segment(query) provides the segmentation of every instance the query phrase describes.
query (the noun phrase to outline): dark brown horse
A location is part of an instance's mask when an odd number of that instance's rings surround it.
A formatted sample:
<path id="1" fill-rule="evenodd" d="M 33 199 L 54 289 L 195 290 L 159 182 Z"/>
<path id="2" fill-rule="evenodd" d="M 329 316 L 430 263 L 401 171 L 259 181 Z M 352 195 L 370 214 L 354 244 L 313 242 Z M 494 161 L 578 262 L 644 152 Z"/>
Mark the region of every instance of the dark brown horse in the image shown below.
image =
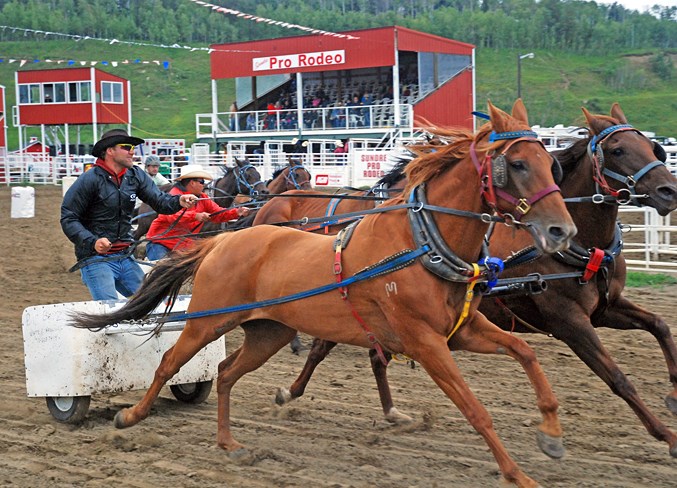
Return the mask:
<path id="1" fill-rule="evenodd" d="M 554 275 L 589 271 L 590 276 L 570 277 L 549 281 L 547 290 L 539 294 L 484 298 L 479 308 L 491 320 L 505 330 L 550 334 L 566 343 L 613 391 L 627 402 L 650 433 L 657 439 L 668 443 L 671 456 L 677 456 L 677 437 L 646 406 L 631 383 L 605 349 L 594 329 L 600 327 L 624 330 L 646 330 L 656 338 L 666 359 L 672 390 L 664 400 L 671 412 L 677 415 L 677 349 L 669 328 L 661 318 L 629 301 L 622 294 L 625 283 L 626 271 L 617 224 L 618 206 L 616 201 L 602 203 L 598 197 L 598 202 L 569 203 L 568 207 L 578 229 L 576 243 L 569 252 L 543 257 L 532 263 L 519 266 L 505 272 L 502 276 L 506 278 L 534 273 Z M 655 208 L 662 216 L 677 208 L 677 181 L 659 160 L 665 160 L 663 149 L 629 126 L 619 104 L 613 104 L 611 116 L 593 115 L 584 110 L 592 136 L 556 153 L 563 169 L 562 193 L 566 198 L 605 193 Z M 279 389 L 276 398 L 277 403 L 282 404 L 302 395 L 315 368 L 336 344 L 315 339 L 302 373 L 289 389 Z M 492 234 L 489 246 L 493 255 L 508 256 L 512 251 L 531 245 L 531 238 L 525 233 L 499 227 Z M 372 364 L 385 416 L 392 422 L 411 420 L 393 406 L 384 366 L 372 351 Z M 592 273 L 597 258 L 601 260 L 599 272 Z"/>
<path id="2" fill-rule="evenodd" d="M 524 104 L 517 100 L 512 117 L 489 104 L 491 121 L 474 134 L 464 130 L 454 131 L 454 142 L 436 152 L 423 155 L 407 166 L 408 185 L 402 195 L 379 207 L 387 211 L 361 219 L 350 236 L 333 237 L 264 225 L 216 236 L 156 264 L 137 293 L 120 309 L 110 314 L 73 316 L 75 326 L 93 329 L 147 316 L 168 296 L 176 296 L 185 280 L 193 279 L 193 292 L 187 315 L 165 318 L 187 322 L 176 344 L 165 353 L 148 392 L 138 404 L 117 413 L 114 424 L 119 428 L 129 427 L 146 418 L 163 385 L 201 348 L 240 325 L 245 332 L 244 343 L 218 366 L 218 445 L 236 457 L 248 456 L 247 451 L 232 435 L 230 423 L 230 399 L 232 387 L 244 375 L 260 367 L 294 336 L 296 330 L 335 342 L 402 353 L 418 361 L 486 441 L 505 480 L 521 487 L 537 487 L 538 483 L 524 474 L 512 459 L 492 427 L 491 418 L 464 381 L 448 348 L 507 354 L 519 361 L 534 386 L 543 420 L 538 429 L 541 438 L 561 446 L 557 402 L 534 354 L 524 341 L 497 328 L 476 310 L 480 298 L 472 293 L 474 285 L 491 277 L 491 267 L 478 264 L 490 211 L 513 215 L 512 224 L 528 227 L 542 251 L 550 253 L 566 249 L 576 230 L 551 175 L 553 160 L 529 128 Z M 492 183 L 492 174 L 503 184 L 499 193 Z M 281 263 L 296 263 L 281 270 Z"/>
<path id="3" fill-rule="evenodd" d="M 268 191 L 257 169 L 245 159 L 235 159 L 236 165 L 232 167 L 221 166 L 223 175 L 210 184 L 205 190 L 220 206 L 225 208 L 230 207 L 238 195 L 247 195 L 254 196 L 266 194 Z M 137 227 L 133 235 L 136 241 L 141 240 L 158 214 L 151 207 L 143 202 L 139 207 L 136 219 Z M 215 228 L 207 224 L 202 228 L 203 233 L 211 232 Z M 168 184 L 161 187 L 162 191 L 169 191 L 173 184 Z"/>

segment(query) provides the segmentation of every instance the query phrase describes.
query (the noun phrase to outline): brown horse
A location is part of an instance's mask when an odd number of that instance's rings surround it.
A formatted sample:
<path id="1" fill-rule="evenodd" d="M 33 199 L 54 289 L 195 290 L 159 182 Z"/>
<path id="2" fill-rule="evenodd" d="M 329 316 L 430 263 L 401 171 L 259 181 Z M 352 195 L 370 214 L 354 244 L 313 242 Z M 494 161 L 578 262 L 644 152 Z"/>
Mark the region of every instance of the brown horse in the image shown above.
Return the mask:
<path id="1" fill-rule="evenodd" d="M 343 234 L 342 239 L 273 226 L 262 225 L 205 240 L 193 248 L 162 261 L 149 273 L 141 289 L 121 309 L 106 315 L 81 315 L 72 319 L 76 326 L 93 329 L 147 316 L 168 296 L 176 296 L 184 280 L 193 279 L 193 293 L 187 315 L 167 317 L 166 320 L 188 320 L 176 344 L 165 353 L 149 390 L 139 403 L 116 414 L 115 424 L 118 429 L 131 426 L 146 418 L 163 385 L 201 348 L 239 325 L 245 332 L 244 343 L 219 365 L 218 387 L 218 445 L 236 457 L 248 456 L 246 449 L 232 437 L 230 425 L 230 391 L 240 377 L 260 367 L 293 337 L 296 330 L 335 342 L 402 353 L 418 361 L 486 441 L 505 480 L 521 487 L 534 487 L 539 484 L 524 474 L 512 459 L 493 429 L 491 418 L 464 381 L 448 348 L 509 355 L 520 361 L 535 389 L 543 421 L 537 430 L 549 442 L 559 443 L 561 435 L 556 400 L 535 356 L 525 342 L 497 328 L 476 310 L 480 298 L 472 294 L 473 285 L 490 277 L 492 267 L 477 264 L 491 211 L 497 211 L 515 225 L 528 227 L 542 251 L 550 253 L 566 249 L 576 230 L 551 175 L 553 160 L 529 129 L 525 107 L 519 99 L 514 105 L 512 117 L 489 104 L 491 121 L 474 134 L 461 129 L 454 133 L 454 142 L 434 153 L 424 154 L 407 166 L 408 185 L 403 195 L 383 204 L 392 207 L 386 212 L 367 216 L 355 226 L 351 238 Z M 502 186 L 499 193 L 492 183 L 492 174 Z M 282 272 L 281 263 L 296 263 Z"/>
<path id="2" fill-rule="evenodd" d="M 270 181 L 266 182 L 269 194 L 279 194 L 289 190 L 308 190 L 312 189 L 311 178 L 310 172 L 305 168 L 300 160 L 296 159 L 291 159 L 287 165 L 275 171 Z"/>
<path id="3" fill-rule="evenodd" d="M 550 334 L 568 345 L 613 391 L 627 402 L 648 430 L 656 439 L 667 442 L 672 456 L 677 456 L 677 437 L 645 405 L 632 384 L 605 349 L 594 329 L 604 327 L 622 330 L 640 329 L 650 332 L 658 341 L 667 363 L 669 378 L 674 387 L 664 400 L 671 412 L 677 415 L 677 349 L 669 328 L 661 318 L 631 302 L 622 295 L 626 274 L 625 262 L 620 250 L 619 229 L 617 225 L 618 205 L 614 198 L 611 202 L 580 202 L 567 205 L 579 231 L 571 251 L 543 257 L 532 263 L 518 266 L 503 273 L 506 278 L 534 273 L 549 275 L 585 272 L 587 266 L 591 269 L 589 278 L 582 275 L 549 281 L 547 290 L 541 294 L 485 298 L 480 305 L 480 311 L 505 330 Z M 656 208 L 662 216 L 677 208 L 677 181 L 659 160 L 665 160 L 665 154 L 661 147 L 627 125 L 627 120 L 618 104 L 613 104 L 610 116 L 592 115 L 584 110 L 591 136 L 555 154 L 563 168 L 562 194 L 567 197 L 605 193 Z M 289 389 L 279 389 L 275 402 L 282 404 L 302 396 L 314 370 L 336 344 L 316 339 L 301 373 Z M 395 422 L 411 420 L 393 406 L 384 365 L 371 350 L 371 361 L 386 419 Z M 490 240 L 491 252 L 505 257 L 513 251 L 530 245 L 532 239 L 525 233 L 497 227 Z M 593 249 L 601 250 L 595 254 L 603 256 L 600 270 L 592 275 L 591 261 Z"/>
<path id="4" fill-rule="evenodd" d="M 332 199 L 328 193 L 312 190 L 291 190 L 284 192 L 282 196 L 272 198 L 258 210 L 252 225 L 299 222 L 288 226 L 308 231 L 329 234 L 334 234 L 360 217 L 341 219 L 337 221 L 329 219 L 330 216 L 362 211 L 373 208 L 404 188 L 406 181 L 404 169 L 409 160 L 404 160 L 399 163 L 372 188 L 367 190 L 357 191 L 346 194 L 336 194 Z M 300 222 L 305 217 L 323 217 L 328 217 L 327 222 L 305 225 Z"/>

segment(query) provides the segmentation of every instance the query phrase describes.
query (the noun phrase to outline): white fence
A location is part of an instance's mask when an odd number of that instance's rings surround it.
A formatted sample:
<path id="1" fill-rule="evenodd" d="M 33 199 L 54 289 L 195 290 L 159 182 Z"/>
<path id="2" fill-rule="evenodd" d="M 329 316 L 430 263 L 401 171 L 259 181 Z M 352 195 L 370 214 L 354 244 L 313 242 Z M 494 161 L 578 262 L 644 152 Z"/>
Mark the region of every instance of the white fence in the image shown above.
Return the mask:
<path id="1" fill-rule="evenodd" d="M 376 151 L 355 151 L 350 154 L 335 154 L 330 152 L 291 155 L 283 152 L 247 155 L 248 161 L 256 167 L 264 181 L 271 178 L 275 170 L 284 167 L 290 157 L 300 159 L 312 175 L 312 183 L 316 188 L 333 187 L 369 186 L 388 170 L 389 161 L 374 162 L 371 156 Z M 624 226 L 624 252 L 629 269 L 650 272 L 677 273 L 677 225 L 671 225 L 670 215 L 661 218 L 653 208 L 621 207 L 619 217 Z M 59 184 L 65 176 L 76 176 L 82 173 L 86 165 L 95 162 L 92 156 L 79 156 L 75 158 L 53 157 L 41 154 L 37 155 L 9 156 L 0 159 L 0 184 L 14 185 Z M 234 157 L 245 156 L 235 151 L 229 154 L 201 154 L 198 161 L 216 177 L 222 174 L 221 165 L 234 166 Z M 170 161 L 166 162 L 169 167 L 168 179 L 172 180 L 179 176 L 180 167 L 185 161 Z M 671 169 L 677 174 L 674 164 Z"/>

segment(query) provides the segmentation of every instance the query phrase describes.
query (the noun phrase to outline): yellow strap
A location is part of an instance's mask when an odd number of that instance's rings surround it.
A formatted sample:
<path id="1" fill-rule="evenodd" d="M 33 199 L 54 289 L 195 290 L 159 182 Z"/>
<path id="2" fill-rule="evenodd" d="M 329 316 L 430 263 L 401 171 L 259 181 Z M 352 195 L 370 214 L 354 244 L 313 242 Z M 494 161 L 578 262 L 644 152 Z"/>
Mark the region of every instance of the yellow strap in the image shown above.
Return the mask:
<path id="1" fill-rule="evenodd" d="M 453 335 L 457 330 L 468 315 L 470 305 L 474 297 L 474 287 L 477 281 L 478 280 L 472 279 L 468 284 L 466 294 L 465 301 L 462 312 L 456 324 L 447 337 L 447 343 Z M 480 268 L 476 263 L 472 263 L 474 271 L 473 278 L 476 278 L 480 273 Z"/>

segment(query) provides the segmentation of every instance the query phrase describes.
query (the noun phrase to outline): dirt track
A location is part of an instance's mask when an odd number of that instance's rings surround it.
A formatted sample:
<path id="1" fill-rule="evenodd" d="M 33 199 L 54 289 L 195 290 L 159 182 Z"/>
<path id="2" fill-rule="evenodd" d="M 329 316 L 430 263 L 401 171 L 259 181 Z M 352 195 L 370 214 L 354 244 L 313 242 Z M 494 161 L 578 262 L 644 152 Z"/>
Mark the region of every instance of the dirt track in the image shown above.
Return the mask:
<path id="1" fill-rule="evenodd" d="M 0 311 L 0 379 L 3 393 L 0 402 L 0 486 L 31 487 L 266 487 L 271 486 L 382 487 L 496 487 L 499 472 L 485 444 L 421 368 L 395 363 L 388 370 L 397 407 L 417 420 L 409 427 L 394 427 L 384 422 L 365 350 L 339 346 L 320 367 L 304 398 L 280 409 L 273 403 L 276 388 L 289 385 L 305 361 L 284 348 L 267 365 L 241 380 L 233 391 L 233 428 L 235 437 L 257 453 L 254 465 L 236 465 L 215 445 L 216 419 L 215 389 L 206 403 L 196 406 L 178 403 L 168 390 L 163 392 L 150 417 L 130 430 L 116 430 L 111 423 L 116 411 L 141 399 L 141 391 L 93 397 L 88 419 L 79 427 L 57 423 L 50 415 L 43 399 L 26 398 L 20 313 L 27 306 L 89 299 L 78 275 L 65 272 L 75 262 L 71 246 L 61 232 L 58 221 L 61 187 L 37 188 L 35 219 L 10 219 L 10 191 L 5 186 L 0 191 L 0 213 L 3 247 L 0 270 L 3 307 Z M 557 462 L 546 457 L 535 445 L 535 427 L 539 419 L 533 392 L 518 364 L 508 358 L 454 353 L 466 380 L 492 415 L 497 432 L 524 471 L 547 487 L 677 487 L 677 459 L 670 459 L 666 445 L 651 438 L 629 408 L 559 342 L 542 336 L 525 336 L 535 350 L 558 396 L 568 455 Z M 662 404 L 670 386 L 662 355 L 652 336 L 639 332 L 599 331 L 603 341 L 649 405 L 670 428 L 677 431 L 677 420 Z M 656 290 L 633 289 L 627 295 L 665 317 L 677 334 L 677 285 Z M 238 330 L 226 338 L 229 351 L 240 342 Z"/>

